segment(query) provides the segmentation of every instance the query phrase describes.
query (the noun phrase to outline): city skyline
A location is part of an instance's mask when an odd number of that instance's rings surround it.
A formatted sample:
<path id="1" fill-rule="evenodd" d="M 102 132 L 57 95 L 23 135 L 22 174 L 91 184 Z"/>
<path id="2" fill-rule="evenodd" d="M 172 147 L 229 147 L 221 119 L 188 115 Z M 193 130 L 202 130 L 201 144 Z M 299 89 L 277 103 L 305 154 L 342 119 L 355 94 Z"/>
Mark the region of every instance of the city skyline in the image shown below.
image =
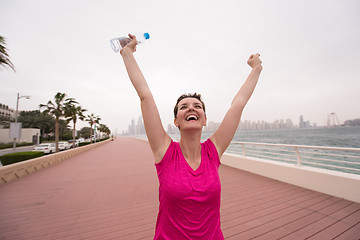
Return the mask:
<path id="1" fill-rule="evenodd" d="M 293 122 L 291 118 L 283 119 L 277 119 L 272 122 L 267 122 L 263 120 L 241 120 L 238 127 L 237 131 L 246 130 L 261 130 L 280 129 L 303 128 L 330 127 L 349 125 L 353 122 L 359 125 L 360 119 L 356 119 L 346 120 L 338 125 L 334 124 L 328 118 L 327 124 L 320 126 L 315 123 L 308 120 L 301 115 L 300 114 L 298 122 Z M 115 131 L 115 134 L 126 135 L 142 135 L 146 134 L 145 129 L 143 121 L 141 114 L 137 119 L 137 121 L 133 118 L 128 126 L 128 130 L 124 130 L 120 133 Z M 221 122 L 216 122 L 207 120 L 207 126 L 203 127 L 203 132 L 214 132 L 219 126 Z M 168 123 L 164 128 L 167 133 L 172 134 L 179 133 L 177 127 L 173 124 Z"/>

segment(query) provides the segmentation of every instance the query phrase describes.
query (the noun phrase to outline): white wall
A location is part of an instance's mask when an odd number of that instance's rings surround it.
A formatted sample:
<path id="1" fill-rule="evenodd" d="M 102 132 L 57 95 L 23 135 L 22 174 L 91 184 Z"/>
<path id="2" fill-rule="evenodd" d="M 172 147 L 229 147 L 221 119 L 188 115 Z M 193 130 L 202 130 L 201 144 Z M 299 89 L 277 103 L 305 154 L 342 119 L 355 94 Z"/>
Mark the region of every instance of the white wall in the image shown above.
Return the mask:
<path id="1" fill-rule="evenodd" d="M 27 142 L 32 143 L 32 136 L 34 135 L 38 135 L 38 139 L 40 136 L 40 129 L 28 128 L 22 128 L 21 131 L 21 138 L 16 140 L 18 143 L 23 142 Z M 13 139 L 9 138 L 9 133 L 10 129 L 0 129 L 0 142 L 3 143 L 8 143 L 13 142 Z"/>
<path id="2" fill-rule="evenodd" d="M 360 175 L 338 172 L 324 169 L 320 169 L 303 166 L 299 167 L 290 164 L 271 161 L 250 157 L 243 157 L 238 155 L 228 154 L 224 154 L 222 157 L 221 162 L 226 165 L 243 170 L 291 184 L 316 191 L 352 201 L 360 203 Z"/>

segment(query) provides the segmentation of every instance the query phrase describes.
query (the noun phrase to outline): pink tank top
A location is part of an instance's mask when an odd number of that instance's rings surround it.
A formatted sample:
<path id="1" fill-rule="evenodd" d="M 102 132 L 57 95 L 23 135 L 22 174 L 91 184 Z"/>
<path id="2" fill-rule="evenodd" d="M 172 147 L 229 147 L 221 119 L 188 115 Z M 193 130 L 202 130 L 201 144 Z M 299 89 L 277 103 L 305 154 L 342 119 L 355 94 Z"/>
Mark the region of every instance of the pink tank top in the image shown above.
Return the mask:
<path id="1" fill-rule="evenodd" d="M 224 239 L 220 226 L 220 210 L 221 188 L 218 170 L 220 162 L 216 148 L 210 139 L 201 144 L 201 162 L 199 167 L 195 171 L 190 167 L 182 153 L 179 143 L 172 141 L 163 158 L 156 166 L 159 180 L 159 208 L 154 239 L 205 239 L 209 240 L 214 239 Z"/>

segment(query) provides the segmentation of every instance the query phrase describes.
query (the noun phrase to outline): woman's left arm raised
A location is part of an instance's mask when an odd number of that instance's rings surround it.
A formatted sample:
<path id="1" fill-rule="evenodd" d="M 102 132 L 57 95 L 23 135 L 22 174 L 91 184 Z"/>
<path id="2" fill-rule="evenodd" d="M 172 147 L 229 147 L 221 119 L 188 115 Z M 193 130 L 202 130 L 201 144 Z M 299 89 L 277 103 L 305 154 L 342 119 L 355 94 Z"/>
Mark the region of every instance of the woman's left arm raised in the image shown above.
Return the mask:
<path id="1" fill-rule="evenodd" d="M 247 62 L 252 68 L 252 70 L 247 78 L 247 79 L 233 100 L 231 105 L 218 129 L 215 132 L 210 138 L 215 145 L 217 149 L 220 159 L 223 154 L 231 142 L 234 136 L 239 124 L 243 110 L 246 104 L 250 98 L 254 90 L 259 78 L 260 74 L 262 70 L 262 62 L 260 59 L 260 54 L 254 54 L 256 55 L 251 55 Z"/>

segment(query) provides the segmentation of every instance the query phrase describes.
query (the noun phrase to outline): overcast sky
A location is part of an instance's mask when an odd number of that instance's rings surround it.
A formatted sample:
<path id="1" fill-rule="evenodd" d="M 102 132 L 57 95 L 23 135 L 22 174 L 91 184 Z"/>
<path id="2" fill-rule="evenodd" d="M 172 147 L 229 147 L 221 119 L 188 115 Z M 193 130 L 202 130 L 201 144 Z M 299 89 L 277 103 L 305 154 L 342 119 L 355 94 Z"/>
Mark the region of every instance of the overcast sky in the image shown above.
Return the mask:
<path id="1" fill-rule="evenodd" d="M 206 103 L 208 120 L 220 122 L 251 69 L 246 62 L 251 53 L 260 52 L 263 63 L 263 70 L 257 87 L 243 114 L 242 120 L 263 120 L 269 122 L 279 119 L 291 119 L 298 125 L 300 114 L 306 119 L 323 126 L 328 114 L 335 111 L 341 122 L 349 119 L 360 118 L 360 1 L 355 0 L 261 1 L 196 1 L 192 0 L 172 1 L 168 0 L 156 1 L 109 1 L 61 0 L 57 1 L 23 0 L 0 0 L 0 35 L 6 38 L 8 51 L 17 72 L 8 69 L 0 69 L 0 102 L 8 105 L 12 108 L 16 108 L 16 94 L 31 95 L 31 100 L 20 99 L 19 110 L 37 110 L 39 105 L 53 99 L 56 92 L 63 92 L 74 98 L 91 114 L 99 115 L 104 123 L 113 131 L 126 130 L 131 119 L 137 119 L 141 114 L 139 100 L 128 78 L 121 56 L 113 52 L 108 42 L 112 38 L 125 35 L 130 32 L 149 32 L 151 37 L 146 43 L 138 47 L 135 55 L 155 98 L 164 126 L 173 122 L 172 110 L 177 98 L 183 93 L 201 92 Z M 79 127 L 87 125 L 82 122 Z"/>

